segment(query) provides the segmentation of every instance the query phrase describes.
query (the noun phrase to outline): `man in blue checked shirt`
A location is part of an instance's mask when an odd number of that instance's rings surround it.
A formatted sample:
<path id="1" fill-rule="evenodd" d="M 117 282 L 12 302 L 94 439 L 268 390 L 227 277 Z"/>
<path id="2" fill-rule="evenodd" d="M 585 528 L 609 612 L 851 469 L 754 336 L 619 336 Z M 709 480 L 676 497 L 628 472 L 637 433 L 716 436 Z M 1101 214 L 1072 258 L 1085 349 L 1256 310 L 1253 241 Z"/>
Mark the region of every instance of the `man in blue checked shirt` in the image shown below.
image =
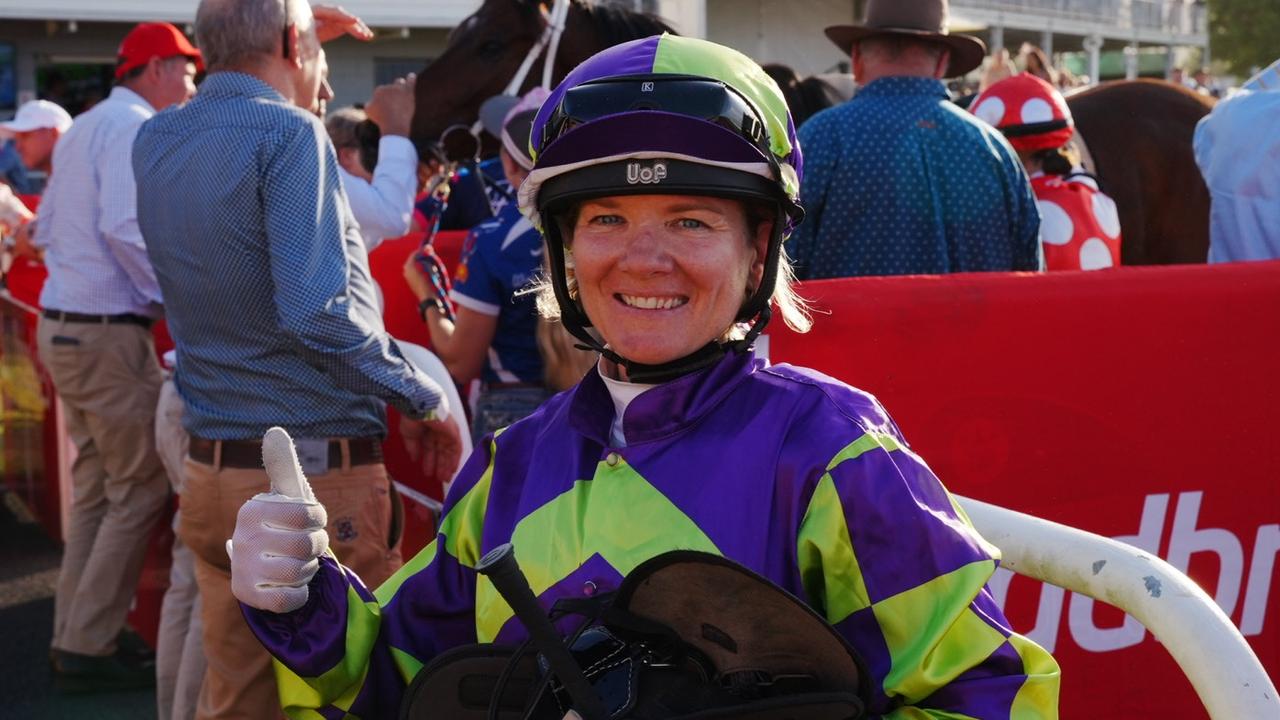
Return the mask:
<path id="1" fill-rule="evenodd" d="M 850 101 L 812 116 L 798 132 L 805 156 L 804 179 L 800 194 L 807 218 L 786 245 L 800 279 L 860 276 L 1041 269 L 1039 214 L 1029 180 L 1016 154 L 1001 134 L 951 103 L 941 78 L 961 76 L 980 65 L 986 49 L 979 39 L 946 32 L 946 0 L 869 0 L 864 25 L 827 27 L 827 36 L 849 55 L 860 90 Z"/>
<path id="2" fill-rule="evenodd" d="M 459 461 L 460 439 L 439 386 L 404 360 L 382 325 L 364 246 L 341 183 L 335 153 L 315 110 L 329 96 L 323 40 L 348 32 L 366 40 L 373 35 L 359 20 L 339 11 L 286 0 L 204 0 L 197 9 L 196 34 L 210 73 L 195 99 L 179 110 L 161 114 L 143 126 L 134 145 L 133 164 L 138 181 L 138 220 L 166 302 L 166 314 L 180 355 L 175 382 L 186 408 L 184 425 L 190 436 L 180 523 L 182 538 L 196 557 L 196 576 L 204 609 L 204 638 L 208 667 L 197 718 L 254 718 L 278 704 L 268 655 L 248 631 L 231 591 L 226 540 L 241 504 L 270 485 L 262 466 L 261 437 L 277 424 L 297 438 L 304 471 L 328 513 L 330 544 L 340 561 L 378 585 L 401 565 L 398 538 L 391 527 L 394 498 L 381 456 L 385 404 L 391 404 L 406 418 L 400 429 L 412 454 L 423 458 L 425 472 L 445 481 Z"/>

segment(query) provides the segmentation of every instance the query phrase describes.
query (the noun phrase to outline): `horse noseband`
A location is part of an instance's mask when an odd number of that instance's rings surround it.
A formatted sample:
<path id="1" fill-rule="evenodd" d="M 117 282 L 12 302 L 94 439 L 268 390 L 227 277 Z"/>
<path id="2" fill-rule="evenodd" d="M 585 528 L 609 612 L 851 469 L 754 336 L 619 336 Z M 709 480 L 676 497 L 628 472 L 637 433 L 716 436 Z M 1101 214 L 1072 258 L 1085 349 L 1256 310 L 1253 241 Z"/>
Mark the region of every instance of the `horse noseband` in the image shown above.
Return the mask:
<path id="1" fill-rule="evenodd" d="M 459 123 L 450 126 L 445 129 L 436 143 L 442 150 L 446 159 L 452 162 L 472 160 L 478 162 L 482 151 L 482 142 L 477 131 L 472 126 Z"/>

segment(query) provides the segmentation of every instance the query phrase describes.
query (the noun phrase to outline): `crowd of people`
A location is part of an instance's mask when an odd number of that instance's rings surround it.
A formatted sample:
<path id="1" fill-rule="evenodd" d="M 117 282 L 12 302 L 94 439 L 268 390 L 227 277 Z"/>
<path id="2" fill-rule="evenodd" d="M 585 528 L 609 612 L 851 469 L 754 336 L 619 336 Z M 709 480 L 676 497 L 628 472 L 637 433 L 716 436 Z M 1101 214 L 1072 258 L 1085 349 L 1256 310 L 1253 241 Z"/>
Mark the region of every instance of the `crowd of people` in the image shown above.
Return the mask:
<path id="1" fill-rule="evenodd" d="M 675 547 L 724 553 L 813 605 L 865 661 L 874 681 L 863 700 L 875 715 L 914 705 L 925 712 L 1056 717 L 1058 670 L 1051 656 L 1012 630 L 985 588 L 995 557 L 873 397 L 804 368 L 770 367 L 749 350 L 772 316 L 803 333 L 812 324 L 794 279 L 989 271 L 1098 270 L 1122 263 L 1118 208 L 1083 166 L 1061 75 L 1042 54 L 1024 50 L 1024 73 L 997 54 L 967 110 L 954 102 L 944 82 L 973 73 L 988 54 L 980 39 L 947 32 L 945 1 L 869 2 L 864 23 L 827 28 L 826 36 L 850 57 L 858 93 L 796 127 L 776 86 L 753 60 L 714 43 L 673 37 L 622 44 L 582 64 L 558 86 L 485 102 L 479 120 L 499 149 L 494 159 L 461 172 L 409 140 L 416 78 L 379 86 L 364 105 L 331 109 L 324 41 L 373 33 L 340 8 L 279 0 L 201 0 L 193 44 L 169 23 L 141 23 L 122 40 L 112 94 L 76 118 L 46 99 L 27 103 L 0 129 L 13 143 L 0 192 L 0 222 L 19 256 L 44 264 L 37 351 L 59 394 L 76 456 L 49 662 L 58 687 L 78 692 L 156 685 L 160 718 L 268 718 L 279 708 L 374 717 L 393 714 L 407 681 L 444 650 L 472 642 L 515 642 L 524 632 L 475 569 L 485 551 L 515 538 L 545 603 L 610 589 L 643 560 Z M 1195 148 L 1214 200 L 1211 261 L 1279 257 L 1276 164 L 1238 144 L 1238 128 L 1262 128 L 1279 111 L 1280 70 L 1272 65 L 1202 122 Z M 427 243 L 402 268 L 447 379 L 419 367 L 383 327 L 384 301 L 368 259 L 383 240 L 444 227 L 469 228 L 460 262 L 448 269 Z M 449 485 L 437 540 L 407 564 L 400 555 L 401 503 L 383 462 L 387 406 L 399 411 L 399 433 L 426 481 Z M 155 654 L 125 625 L 150 533 L 176 494 L 174 560 Z M 163 317 L 177 348 L 158 359 L 151 329 Z M 451 405 L 445 384 L 476 388 L 468 408 Z M 720 458 L 729 453 L 751 472 L 730 482 Z M 465 459 L 458 418 L 466 416 L 476 453 Z M 27 171 L 47 176 L 47 188 L 37 197 Z"/>

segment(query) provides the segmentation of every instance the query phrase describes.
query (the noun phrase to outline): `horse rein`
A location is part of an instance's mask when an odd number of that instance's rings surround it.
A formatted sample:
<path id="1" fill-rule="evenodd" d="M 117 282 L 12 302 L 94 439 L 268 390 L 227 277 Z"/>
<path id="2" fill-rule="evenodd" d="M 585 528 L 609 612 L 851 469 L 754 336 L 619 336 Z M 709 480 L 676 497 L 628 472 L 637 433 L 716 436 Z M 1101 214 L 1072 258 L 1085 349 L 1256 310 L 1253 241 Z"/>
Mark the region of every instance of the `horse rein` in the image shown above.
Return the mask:
<path id="1" fill-rule="evenodd" d="M 554 0 L 552 8 L 548 13 L 546 9 L 539 7 L 545 23 L 541 36 L 531 47 L 514 75 L 504 90 L 503 95 L 516 96 L 530 72 L 537 57 L 546 51 L 543 67 L 542 88 L 551 89 L 555 61 L 571 4 L 571 0 Z M 441 134 L 438 144 L 443 148 L 445 139 L 451 132 L 466 131 L 474 138 L 476 148 L 474 160 L 478 163 L 480 158 L 482 124 L 478 118 L 469 126 L 460 123 L 447 127 Z"/>

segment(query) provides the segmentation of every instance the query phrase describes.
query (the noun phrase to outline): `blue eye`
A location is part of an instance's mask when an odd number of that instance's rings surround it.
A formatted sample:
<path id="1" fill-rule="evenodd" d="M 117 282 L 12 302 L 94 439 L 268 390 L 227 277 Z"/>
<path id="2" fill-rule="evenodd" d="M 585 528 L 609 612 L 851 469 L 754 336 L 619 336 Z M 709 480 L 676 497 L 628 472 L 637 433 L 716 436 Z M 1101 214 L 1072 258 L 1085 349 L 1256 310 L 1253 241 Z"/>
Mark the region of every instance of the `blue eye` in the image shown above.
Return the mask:
<path id="1" fill-rule="evenodd" d="M 591 224 L 614 225 L 621 224 L 624 220 L 618 215 L 603 214 L 592 217 L 589 222 Z"/>
<path id="2" fill-rule="evenodd" d="M 683 229 L 693 230 L 702 229 L 708 227 L 707 224 L 699 220 L 691 218 L 682 218 L 677 221 L 678 226 Z"/>

